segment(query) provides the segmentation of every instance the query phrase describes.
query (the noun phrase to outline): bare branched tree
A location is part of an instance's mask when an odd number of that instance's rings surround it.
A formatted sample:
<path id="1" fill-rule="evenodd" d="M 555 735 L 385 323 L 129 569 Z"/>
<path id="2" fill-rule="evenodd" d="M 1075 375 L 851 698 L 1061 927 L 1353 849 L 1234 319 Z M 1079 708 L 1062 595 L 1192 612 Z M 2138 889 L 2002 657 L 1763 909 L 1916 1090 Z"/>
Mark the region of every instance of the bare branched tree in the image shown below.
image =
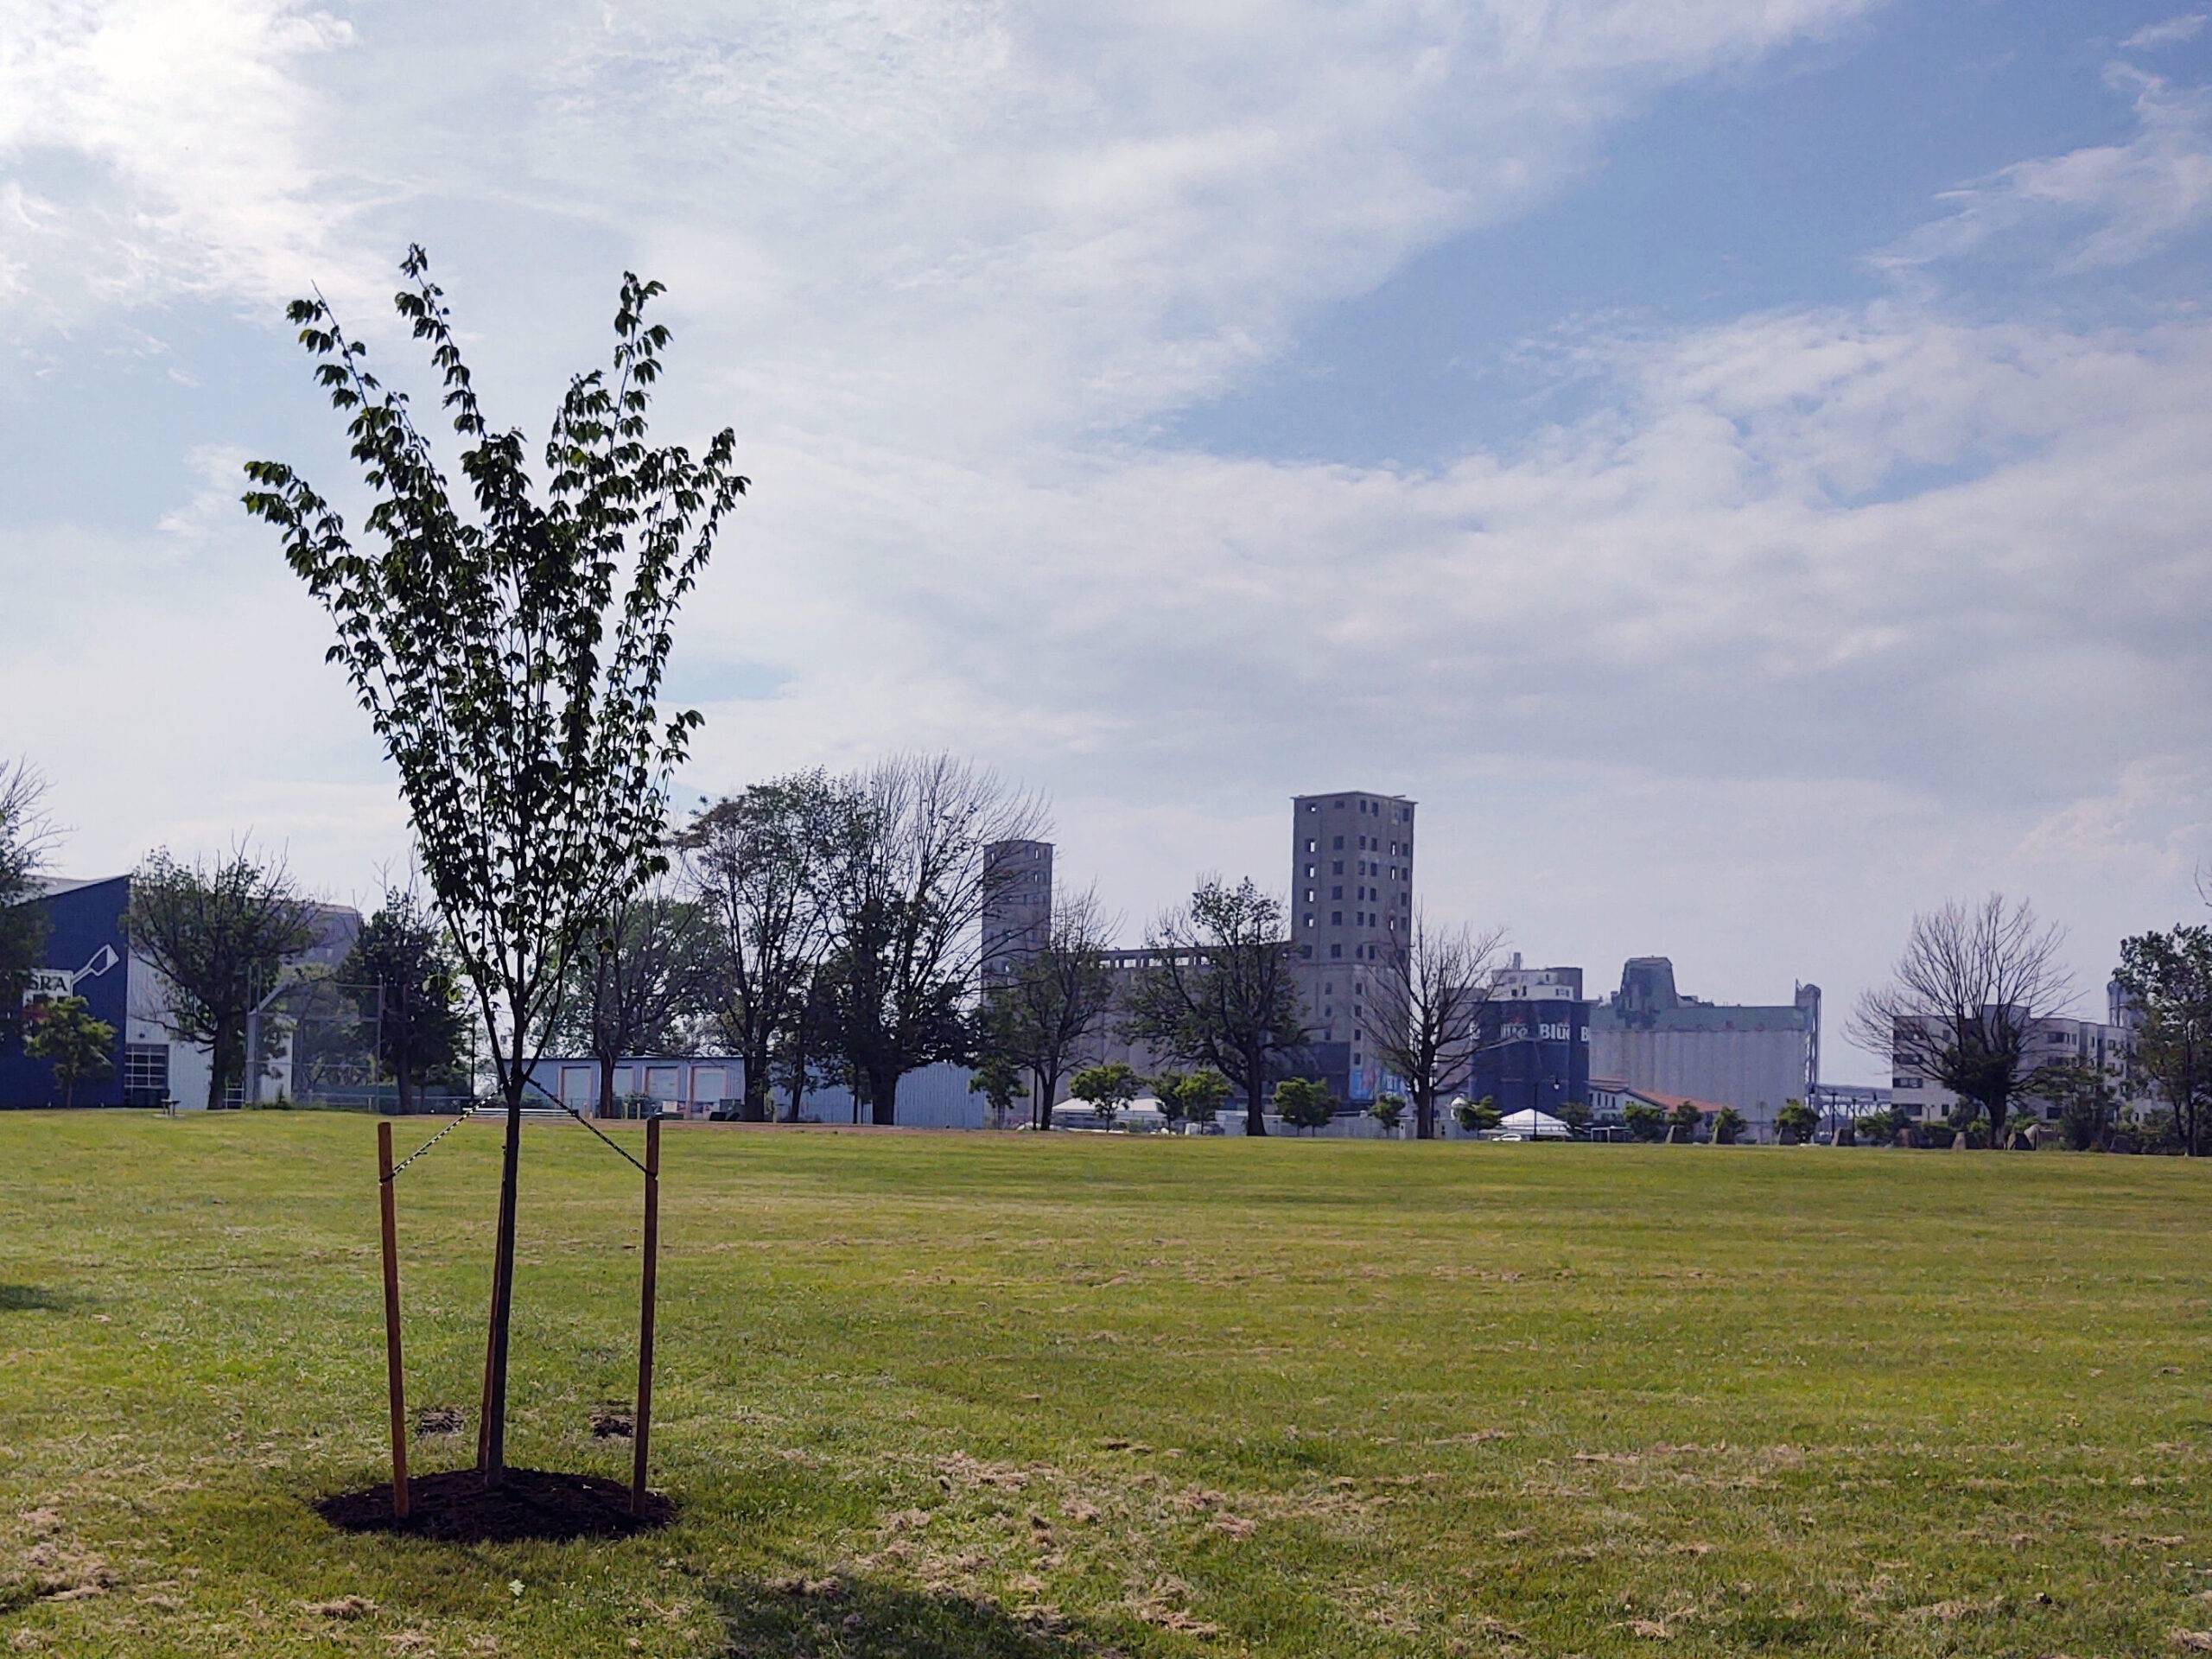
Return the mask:
<path id="1" fill-rule="evenodd" d="M 1402 1079 L 1414 1107 L 1417 1138 L 1434 1138 L 1438 1098 L 1463 1082 L 1478 1039 L 1478 1023 L 1497 988 L 1503 929 L 1478 931 L 1466 925 L 1432 926 L 1424 912 L 1416 912 L 1404 939 L 1370 977 L 1365 988 L 1363 1029 L 1382 1065 Z"/>
<path id="2" fill-rule="evenodd" d="M 1869 1052 L 1890 1054 L 1894 1066 L 1916 1071 L 1986 1113 L 1993 1145 L 2003 1145 L 2005 1121 L 2014 1099 L 2031 1090 L 2047 1059 L 2031 1048 L 2045 1021 L 2064 1015 L 2073 996 L 2071 976 L 2062 959 L 2064 930 L 2039 923 L 2030 904 L 1993 893 L 1976 906 L 1949 903 L 1936 912 L 1916 915 L 1891 984 L 1863 993 L 1849 1024 L 1851 1039 Z"/>
<path id="3" fill-rule="evenodd" d="M 1007 785 L 988 771 L 942 754 L 894 756 L 846 785 L 827 892 L 831 950 L 837 963 L 838 1022 L 849 1063 L 867 1084 L 872 1121 L 894 1123 L 898 1081 L 908 1072 L 940 1060 L 964 1058 L 972 1050 L 984 913 L 1002 900 L 1017 872 L 985 856 L 992 842 L 1038 838 L 1046 826 L 1042 801 Z"/>
<path id="4" fill-rule="evenodd" d="M 828 946 L 828 928 L 823 899 L 838 798 L 836 785 L 819 770 L 759 784 L 701 810 L 681 840 L 694 890 L 713 918 L 718 939 L 709 1007 L 727 1043 L 742 1059 L 747 1116 L 760 1120 L 767 1116 L 772 1064 L 781 1045 L 807 1046 L 805 1015 L 815 972 Z M 804 1087 L 792 1098 L 791 1116 L 795 1122 Z"/>
<path id="5" fill-rule="evenodd" d="M 1093 889 L 1056 901 L 1040 941 L 1022 958 L 993 995 L 986 1014 L 991 1048 L 1032 1076 L 1032 1127 L 1046 1129 L 1058 1084 L 1071 1067 L 1090 1058 L 1090 1039 L 1103 1033 L 1116 1008 L 1116 987 L 1104 959 L 1109 927 Z"/>
<path id="6" fill-rule="evenodd" d="M 0 1006 L 12 1010 L 20 1005 L 30 970 L 38 964 L 47 936 L 43 912 L 31 902 L 41 892 L 38 880 L 58 836 L 44 806 L 47 782 L 26 759 L 0 766 Z"/>
<path id="7" fill-rule="evenodd" d="M 1211 1066 L 1244 1093 L 1248 1135 L 1265 1135 L 1264 1103 L 1273 1061 L 1304 1047 L 1308 1039 L 1282 903 L 1246 878 L 1233 888 L 1217 878 L 1202 881 L 1188 906 L 1167 912 L 1154 925 L 1147 940 L 1148 963 L 1138 976 L 1124 1026 L 1129 1036 L 1180 1062 Z"/>

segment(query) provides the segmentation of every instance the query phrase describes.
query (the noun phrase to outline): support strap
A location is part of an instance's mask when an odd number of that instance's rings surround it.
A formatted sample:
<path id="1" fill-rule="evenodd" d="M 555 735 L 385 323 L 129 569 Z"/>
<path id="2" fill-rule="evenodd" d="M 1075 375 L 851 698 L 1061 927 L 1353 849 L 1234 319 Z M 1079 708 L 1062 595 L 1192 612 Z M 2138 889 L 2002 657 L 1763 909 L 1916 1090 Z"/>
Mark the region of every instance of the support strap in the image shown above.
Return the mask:
<path id="1" fill-rule="evenodd" d="M 410 1165 L 427 1153 L 454 1128 L 472 1117 L 474 1109 L 473 1103 L 470 1108 L 439 1130 L 429 1140 L 382 1175 L 382 1179 L 388 1183 L 393 1180 Z"/>

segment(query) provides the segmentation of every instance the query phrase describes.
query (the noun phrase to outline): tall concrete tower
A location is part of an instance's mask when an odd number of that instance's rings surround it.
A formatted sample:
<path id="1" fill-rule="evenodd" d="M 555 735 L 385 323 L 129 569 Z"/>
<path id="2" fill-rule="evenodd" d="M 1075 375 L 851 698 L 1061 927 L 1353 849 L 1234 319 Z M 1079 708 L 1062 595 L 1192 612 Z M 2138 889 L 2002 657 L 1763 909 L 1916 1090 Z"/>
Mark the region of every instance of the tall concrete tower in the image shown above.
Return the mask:
<path id="1" fill-rule="evenodd" d="M 1359 791 L 1294 797 L 1289 918 L 1314 1042 L 1347 1046 L 1347 1093 L 1354 1100 L 1370 1098 L 1381 1083 L 1381 1072 L 1364 1028 L 1370 982 L 1407 943 L 1412 922 L 1415 803 L 1403 797 Z"/>
<path id="2" fill-rule="evenodd" d="M 1048 939 L 1052 903 L 1053 843 L 1032 840 L 1009 840 L 992 843 L 984 849 L 986 899 L 982 921 L 981 963 L 982 988 L 987 993 L 1014 973 Z"/>

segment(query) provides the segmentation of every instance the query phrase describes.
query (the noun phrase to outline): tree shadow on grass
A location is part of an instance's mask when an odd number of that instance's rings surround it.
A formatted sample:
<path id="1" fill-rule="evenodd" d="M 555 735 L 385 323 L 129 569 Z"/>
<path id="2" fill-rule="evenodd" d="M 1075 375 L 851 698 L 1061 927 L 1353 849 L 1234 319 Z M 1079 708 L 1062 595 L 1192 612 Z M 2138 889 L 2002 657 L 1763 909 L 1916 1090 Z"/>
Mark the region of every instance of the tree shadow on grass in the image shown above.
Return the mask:
<path id="1" fill-rule="evenodd" d="M 69 1293 L 52 1290 L 41 1286 L 5 1283 L 0 1283 L 0 1313 L 45 1311 L 63 1312 L 78 1306 L 84 1299 Z"/>
<path id="2" fill-rule="evenodd" d="M 1109 1649 L 1052 1619 L 1020 1617 L 1001 1608 L 950 1592 L 937 1594 L 879 1579 L 842 1574 L 830 1578 L 745 1581 L 721 1587 L 711 1593 L 728 1638 L 726 1659 L 774 1655 L 804 1659 L 1062 1659 L 1103 1655 Z"/>

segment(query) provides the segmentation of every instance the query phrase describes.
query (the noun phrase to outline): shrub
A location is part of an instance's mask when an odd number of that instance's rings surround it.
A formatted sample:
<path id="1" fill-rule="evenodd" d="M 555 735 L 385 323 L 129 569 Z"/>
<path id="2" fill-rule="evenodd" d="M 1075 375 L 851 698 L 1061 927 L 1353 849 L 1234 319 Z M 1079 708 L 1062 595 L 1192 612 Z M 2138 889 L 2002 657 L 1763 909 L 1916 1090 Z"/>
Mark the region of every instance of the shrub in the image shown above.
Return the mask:
<path id="1" fill-rule="evenodd" d="M 1802 1100 L 1789 1099 L 1776 1115 L 1776 1127 L 1778 1134 L 1787 1144 L 1808 1141 L 1817 1133 L 1821 1115 Z"/>
<path id="2" fill-rule="evenodd" d="M 1336 1101 L 1326 1084 L 1312 1079 L 1285 1078 L 1276 1085 L 1273 1097 L 1278 1113 L 1285 1125 L 1310 1132 L 1326 1125 L 1335 1115 Z"/>
<path id="3" fill-rule="evenodd" d="M 1122 1109 L 1135 1097 L 1140 1082 L 1138 1076 L 1126 1063 L 1115 1062 L 1085 1068 L 1076 1072 L 1070 1084 L 1071 1094 L 1089 1105 L 1102 1122 L 1111 1124 Z"/>
<path id="4" fill-rule="evenodd" d="M 1452 1109 L 1454 1119 L 1463 1132 L 1472 1134 L 1494 1132 L 1503 1122 L 1503 1116 L 1491 1097 L 1486 1096 L 1478 1101 L 1471 1102 L 1461 1100 L 1455 1103 Z"/>

